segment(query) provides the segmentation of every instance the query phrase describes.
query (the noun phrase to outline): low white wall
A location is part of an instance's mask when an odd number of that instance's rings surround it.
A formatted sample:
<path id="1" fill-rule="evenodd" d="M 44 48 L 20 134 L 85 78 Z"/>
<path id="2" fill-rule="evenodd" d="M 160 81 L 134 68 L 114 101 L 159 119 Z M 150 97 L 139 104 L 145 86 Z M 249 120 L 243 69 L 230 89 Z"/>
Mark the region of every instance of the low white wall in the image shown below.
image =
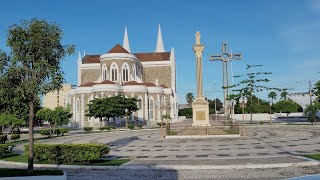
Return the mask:
<path id="1" fill-rule="evenodd" d="M 254 122 L 255 121 L 265 121 L 270 119 L 270 114 L 265 113 L 261 113 L 259 114 L 253 114 L 252 118 Z M 276 114 L 271 114 L 271 117 L 273 120 L 279 117 L 286 117 L 286 113 L 274 113 Z M 241 120 L 243 119 L 243 115 L 241 114 L 232 114 L 232 119 L 237 120 L 235 121 Z M 301 116 L 304 114 L 302 113 L 293 113 L 289 114 L 289 116 Z M 251 114 L 244 114 L 245 118 L 245 120 L 250 120 L 250 118 Z"/>

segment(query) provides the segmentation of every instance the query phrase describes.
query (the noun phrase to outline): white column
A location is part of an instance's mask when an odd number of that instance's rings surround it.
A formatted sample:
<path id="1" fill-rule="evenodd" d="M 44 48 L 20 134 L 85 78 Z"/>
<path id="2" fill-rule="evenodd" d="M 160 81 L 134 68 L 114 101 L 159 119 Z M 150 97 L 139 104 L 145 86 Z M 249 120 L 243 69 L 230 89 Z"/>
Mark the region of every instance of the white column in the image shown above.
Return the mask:
<path id="1" fill-rule="evenodd" d="M 156 123 L 157 122 L 161 121 L 161 117 L 162 119 L 161 114 L 161 108 L 159 108 L 163 105 L 160 103 L 162 103 L 160 99 L 160 94 L 157 94 L 157 97 L 158 107 L 156 107 L 157 117 Z"/>
<path id="2" fill-rule="evenodd" d="M 80 118 L 80 122 L 84 124 L 84 117 L 83 119 L 84 115 L 84 96 L 82 93 L 81 98 L 81 105 Z"/>
<path id="3" fill-rule="evenodd" d="M 74 94 L 73 99 L 73 103 L 72 107 L 73 111 L 73 116 L 72 114 L 73 118 L 73 121 L 76 122 L 76 97 Z"/>
<path id="4" fill-rule="evenodd" d="M 148 102 L 149 104 L 148 96 L 149 95 L 145 94 L 145 99 L 144 103 L 145 101 L 145 106 L 144 111 L 145 109 L 145 119 L 143 120 L 147 120 L 145 121 L 149 122 L 148 107 Z"/>

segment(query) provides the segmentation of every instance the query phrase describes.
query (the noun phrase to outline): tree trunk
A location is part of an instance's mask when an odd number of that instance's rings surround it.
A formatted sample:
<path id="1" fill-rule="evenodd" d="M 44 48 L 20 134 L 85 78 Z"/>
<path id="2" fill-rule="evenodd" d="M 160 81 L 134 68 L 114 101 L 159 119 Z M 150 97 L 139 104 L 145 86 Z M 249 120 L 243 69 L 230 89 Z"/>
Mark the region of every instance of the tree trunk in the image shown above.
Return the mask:
<path id="1" fill-rule="evenodd" d="M 102 117 L 100 117 L 100 129 L 102 126 Z"/>
<path id="2" fill-rule="evenodd" d="M 288 115 L 289 115 L 287 112 L 286 116 L 287 114 L 287 122 L 289 123 L 288 119 Z"/>
<path id="3" fill-rule="evenodd" d="M 34 97 L 31 102 L 29 104 L 29 149 L 28 166 L 28 174 L 33 174 L 33 168 L 34 152 L 34 140 L 33 127 L 34 111 Z"/>

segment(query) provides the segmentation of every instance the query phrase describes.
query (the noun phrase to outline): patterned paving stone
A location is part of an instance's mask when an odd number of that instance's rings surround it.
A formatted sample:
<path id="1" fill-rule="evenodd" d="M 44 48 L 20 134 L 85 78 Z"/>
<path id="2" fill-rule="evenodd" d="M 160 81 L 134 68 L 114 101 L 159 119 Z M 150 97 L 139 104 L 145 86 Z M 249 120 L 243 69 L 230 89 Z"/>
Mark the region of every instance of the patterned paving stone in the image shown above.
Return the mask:
<path id="1" fill-rule="evenodd" d="M 237 156 L 250 156 L 250 154 L 244 153 L 242 154 L 237 154 Z"/>
<path id="2" fill-rule="evenodd" d="M 153 158 L 165 158 L 169 156 L 167 156 L 156 156 Z"/>
<path id="3" fill-rule="evenodd" d="M 137 158 L 148 158 L 150 156 L 137 156 Z"/>
<path id="4" fill-rule="evenodd" d="M 184 155 L 176 155 L 177 158 L 186 158 L 190 156 Z"/>
<path id="5" fill-rule="evenodd" d="M 227 156 L 231 156 L 228 154 L 217 154 L 217 156 L 226 157 Z"/>
<path id="6" fill-rule="evenodd" d="M 210 155 L 197 155 L 194 157 L 208 157 Z"/>

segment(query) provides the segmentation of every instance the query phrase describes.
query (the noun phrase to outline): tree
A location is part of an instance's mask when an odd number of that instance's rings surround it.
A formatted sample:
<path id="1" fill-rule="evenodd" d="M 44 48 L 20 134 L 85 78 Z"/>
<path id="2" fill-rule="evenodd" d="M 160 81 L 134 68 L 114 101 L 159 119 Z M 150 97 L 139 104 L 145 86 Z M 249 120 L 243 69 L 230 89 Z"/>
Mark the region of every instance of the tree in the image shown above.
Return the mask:
<path id="1" fill-rule="evenodd" d="M 25 124 L 25 121 L 22 119 L 17 118 L 16 116 L 12 114 L 7 114 L 4 113 L 0 114 L 0 125 L 7 126 L 9 126 L 11 129 L 11 133 L 13 133 L 13 130 L 14 128 L 19 126 Z"/>
<path id="2" fill-rule="evenodd" d="M 209 109 L 215 109 L 215 104 L 216 106 L 217 111 L 219 111 L 223 108 L 223 104 L 219 98 L 217 98 L 213 100 L 208 99 L 210 100 L 208 100 L 209 104 Z M 216 105 L 215 103 L 216 101 Z"/>
<path id="3" fill-rule="evenodd" d="M 318 82 L 314 84 L 314 88 L 313 89 L 314 93 L 317 97 L 318 102 L 320 102 L 320 79 Z"/>
<path id="4" fill-rule="evenodd" d="M 287 94 L 289 94 L 285 91 L 283 91 L 282 93 L 281 91 L 280 97 L 281 95 L 281 99 L 286 100 L 287 100 Z"/>
<path id="5" fill-rule="evenodd" d="M 99 118 L 100 122 L 100 128 L 102 125 L 102 118 L 105 117 L 112 117 L 111 112 L 111 104 L 109 104 L 108 105 L 109 101 L 106 101 L 105 98 L 101 99 L 97 98 L 92 100 L 91 100 L 89 104 L 88 105 L 88 109 L 86 115 L 88 117 L 90 117 Z"/>
<path id="6" fill-rule="evenodd" d="M 277 112 L 286 113 L 287 117 L 287 122 L 288 120 L 288 115 L 293 112 L 295 112 L 297 108 L 295 104 L 291 101 L 286 100 L 282 100 L 278 102 L 274 105 L 274 106 Z"/>
<path id="7" fill-rule="evenodd" d="M 44 20 L 34 19 L 30 20 L 22 21 L 19 25 L 17 24 L 10 26 L 7 37 L 7 45 L 11 48 L 10 60 L 11 64 L 9 68 L 14 72 L 15 77 L 22 81 L 18 84 L 10 84 L 17 89 L 18 94 L 28 102 L 29 116 L 29 144 L 28 173 L 33 174 L 33 166 L 34 152 L 33 147 L 34 143 L 33 128 L 33 123 L 35 111 L 35 104 L 38 96 L 48 93 L 48 92 L 60 89 L 63 82 L 64 82 L 63 73 L 61 69 L 61 62 L 67 54 L 71 54 L 74 53 L 74 45 L 63 45 L 61 44 L 63 33 L 59 26 L 53 23 L 49 23 Z"/>
<path id="8" fill-rule="evenodd" d="M 9 68 L 11 65 L 10 56 L 8 56 L 3 52 L 0 51 L 0 85 L 1 83 L 0 90 L 0 113 L 13 114 L 18 118 L 23 120 L 28 121 L 29 111 L 29 102 L 24 98 L 23 97 L 16 87 L 17 86 L 22 83 L 22 79 L 21 79 L 15 74 L 15 70 L 11 68 Z M 37 97 L 35 101 L 34 109 L 36 111 L 40 109 L 40 99 Z"/>
<path id="9" fill-rule="evenodd" d="M 69 123 L 69 119 L 70 119 L 72 115 L 70 112 L 70 107 L 65 108 L 61 106 L 59 106 L 54 109 L 44 108 L 40 110 L 36 113 L 36 117 L 49 122 L 49 125 L 52 126 L 52 125 L 55 127 L 64 125 Z"/>
<path id="10" fill-rule="evenodd" d="M 103 120 L 101 119 L 106 118 L 107 122 L 109 122 L 110 118 L 119 117 L 124 117 L 126 114 L 125 109 L 128 109 L 127 115 L 131 115 L 134 111 L 138 110 L 137 103 L 137 98 L 126 98 L 124 95 L 120 94 L 121 95 L 111 97 L 101 98 L 102 99 L 97 98 L 93 100 L 92 99 L 88 105 L 88 108 L 86 116 L 91 117 L 99 118 L 100 122 L 100 128 Z"/>
<path id="11" fill-rule="evenodd" d="M 191 93 L 187 93 L 186 96 L 186 100 L 190 106 L 192 104 L 194 97 L 195 96 Z"/>
<path id="12" fill-rule="evenodd" d="M 314 101 L 313 103 L 307 106 L 307 108 L 306 108 L 304 113 L 306 114 L 310 114 L 312 119 L 314 120 L 313 123 L 316 124 L 316 117 L 317 113 L 320 108 L 320 102 Z"/>
<path id="13" fill-rule="evenodd" d="M 271 99 L 273 105 L 273 100 L 277 98 L 277 93 L 273 91 L 272 91 L 268 94 L 268 98 L 272 98 Z"/>
<path id="14" fill-rule="evenodd" d="M 239 96 L 244 96 L 249 97 L 248 100 L 250 99 L 250 103 L 249 110 L 251 114 L 250 119 L 251 124 L 252 122 L 252 115 L 254 106 L 253 105 L 253 101 L 252 99 L 255 92 L 260 92 L 266 90 L 281 90 L 278 88 L 271 88 L 266 86 L 265 83 L 270 82 L 270 80 L 266 78 L 261 77 L 261 76 L 265 76 L 273 73 L 269 72 L 252 72 L 254 68 L 264 66 L 262 65 L 247 65 L 246 69 L 250 72 L 248 73 L 236 76 L 233 77 L 237 78 L 244 77 L 246 78 L 244 79 L 237 84 L 230 86 L 230 88 L 239 87 L 240 85 L 240 89 L 235 89 L 232 91 L 239 92 Z M 223 88 L 227 88 L 229 87 L 225 87 Z"/>

